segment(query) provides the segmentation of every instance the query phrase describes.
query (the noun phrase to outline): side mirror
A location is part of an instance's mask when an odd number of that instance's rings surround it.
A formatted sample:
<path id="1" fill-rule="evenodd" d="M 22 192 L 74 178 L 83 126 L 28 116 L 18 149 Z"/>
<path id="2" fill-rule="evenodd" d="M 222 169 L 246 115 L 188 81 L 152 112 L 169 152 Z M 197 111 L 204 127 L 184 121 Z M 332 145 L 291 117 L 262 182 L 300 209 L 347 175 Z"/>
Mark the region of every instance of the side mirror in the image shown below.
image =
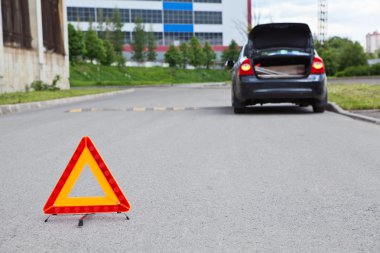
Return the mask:
<path id="1" fill-rule="evenodd" d="M 229 60 L 225 63 L 225 67 L 230 68 L 228 69 L 232 69 L 234 67 L 235 63 L 234 61 L 230 59 L 231 60 Z"/>

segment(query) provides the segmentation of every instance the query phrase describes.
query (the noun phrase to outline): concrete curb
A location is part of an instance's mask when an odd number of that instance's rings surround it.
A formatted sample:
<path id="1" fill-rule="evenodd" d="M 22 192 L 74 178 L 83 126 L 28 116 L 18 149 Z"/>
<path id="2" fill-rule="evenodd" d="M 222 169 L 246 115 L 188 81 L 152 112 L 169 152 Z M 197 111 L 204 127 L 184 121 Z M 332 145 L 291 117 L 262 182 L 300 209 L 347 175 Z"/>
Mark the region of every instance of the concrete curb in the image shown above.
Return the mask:
<path id="1" fill-rule="evenodd" d="M 329 102 L 327 108 L 325 108 L 329 111 L 343 115 L 351 118 L 368 122 L 380 125 L 380 119 L 378 119 L 350 112 L 342 109 L 340 106 L 333 102 Z"/>
<path id="2" fill-rule="evenodd" d="M 135 91 L 135 89 L 129 89 L 125 90 L 98 94 L 74 97 L 58 99 L 36 102 L 16 104 L 6 105 L 1 105 L 0 108 L 0 115 L 4 115 L 6 114 L 27 111 L 33 109 L 45 108 L 54 106 L 59 105 L 69 104 L 71 103 L 85 101 L 99 98 L 103 98 L 121 94 L 131 93 Z"/>

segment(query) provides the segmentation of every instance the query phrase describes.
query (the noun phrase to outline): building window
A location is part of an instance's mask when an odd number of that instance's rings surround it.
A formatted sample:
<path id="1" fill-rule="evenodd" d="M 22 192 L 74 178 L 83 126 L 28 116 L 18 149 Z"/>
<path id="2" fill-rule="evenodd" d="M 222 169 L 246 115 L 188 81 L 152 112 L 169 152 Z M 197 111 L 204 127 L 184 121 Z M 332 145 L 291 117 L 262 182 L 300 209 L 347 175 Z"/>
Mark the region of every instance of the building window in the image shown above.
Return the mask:
<path id="1" fill-rule="evenodd" d="M 194 0 L 194 2 L 203 3 L 222 3 L 222 0 Z"/>
<path id="2" fill-rule="evenodd" d="M 164 0 L 164 2 L 192 2 L 192 0 Z"/>
<path id="3" fill-rule="evenodd" d="M 132 9 L 131 12 L 131 22 L 135 23 L 138 17 L 142 20 L 143 23 L 162 23 L 162 11 L 160 10 L 148 10 Z"/>
<path id="4" fill-rule="evenodd" d="M 95 8 L 91 8 L 73 7 L 68 7 L 67 10 L 68 21 L 77 22 L 94 22 L 95 20 Z"/>
<path id="5" fill-rule="evenodd" d="M 222 12 L 216 12 L 200 11 L 196 11 L 194 12 L 195 20 L 195 24 L 222 24 Z"/>
<path id="6" fill-rule="evenodd" d="M 2 8 L 3 35 L 4 44 L 7 46 L 10 46 L 26 48 L 31 48 L 31 42 L 32 40 L 30 28 L 29 11 L 28 0 L 1 0 Z"/>
<path id="7" fill-rule="evenodd" d="M 185 32 L 165 32 L 165 45 L 171 45 L 177 43 L 181 43 L 189 41 L 194 35 L 193 33 Z"/>
<path id="8" fill-rule="evenodd" d="M 43 40 L 44 46 L 47 50 L 62 54 L 64 54 L 64 48 L 62 32 L 61 23 L 62 17 L 61 13 L 62 13 L 61 9 L 60 0 L 41 0 L 42 10 L 43 34 Z"/>
<path id="9" fill-rule="evenodd" d="M 98 8 L 97 11 L 98 18 L 100 13 L 103 13 L 102 20 L 103 18 L 103 22 L 109 21 L 110 23 L 114 18 L 114 14 L 116 9 L 106 8 L 101 8 L 103 9 Z M 129 9 L 119 9 L 120 17 L 122 22 L 125 23 L 129 23 L 130 21 Z M 99 21 L 98 19 L 97 21 Z"/>
<path id="10" fill-rule="evenodd" d="M 167 24 L 193 24 L 193 13 L 192 11 L 172 10 L 165 10 L 164 13 L 164 22 Z"/>
<path id="11" fill-rule="evenodd" d="M 223 43 L 223 34 L 221 33 L 195 33 L 195 35 L 200 41 L 203 45 L 206 41 L 208 42 L 212 45 L 222 45 Z"/>

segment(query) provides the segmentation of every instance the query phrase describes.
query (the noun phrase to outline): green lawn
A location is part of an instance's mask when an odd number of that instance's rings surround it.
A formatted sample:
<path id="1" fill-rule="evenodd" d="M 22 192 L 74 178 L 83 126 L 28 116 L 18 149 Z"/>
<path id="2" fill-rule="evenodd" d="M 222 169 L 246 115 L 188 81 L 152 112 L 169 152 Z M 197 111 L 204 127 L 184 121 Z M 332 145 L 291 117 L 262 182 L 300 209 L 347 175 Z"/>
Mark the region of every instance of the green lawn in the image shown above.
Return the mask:
<path id="1" fill-rule="evenodd" d="M 155 67 L 150 68 L 136 67 L 121 68 L 106 66 L 98 66 L 91 64 L 82 64 L 78 65 L 71 65 L 70 70 L 70 82 L 72 86 L 94 86 L 99 85 L 122 86 L 153 85 L 191 83 L 214 82 L 224 82 L 231 79 L 231 75 L 229 71 L 225 70 L 209 70 L 203 69 L 191 70 Z"/>
<path id="2" fill-rule="evenodd" d="M 84 88 L 86 89 L 57 90 L 59 91 L 42 91 L 20 92 L 8 93 L 0 94 L 0 105 L 9 104 L 13 104 L 30 102 L 43 101 L 54 99 L 64 98 L 71 97 L 87 95 L 94 94 L 116 91 L 117 89 Z"/>
<path id="3" fill-rule="evenodd" d="M 344 109 L 349 110 L 379 109 L 380 109 L 380 86 L 378 85 L 354 84 L 356 85 L 334 84 L 329 85 L 329 101 L 335 102 L 339 105 Z"/>

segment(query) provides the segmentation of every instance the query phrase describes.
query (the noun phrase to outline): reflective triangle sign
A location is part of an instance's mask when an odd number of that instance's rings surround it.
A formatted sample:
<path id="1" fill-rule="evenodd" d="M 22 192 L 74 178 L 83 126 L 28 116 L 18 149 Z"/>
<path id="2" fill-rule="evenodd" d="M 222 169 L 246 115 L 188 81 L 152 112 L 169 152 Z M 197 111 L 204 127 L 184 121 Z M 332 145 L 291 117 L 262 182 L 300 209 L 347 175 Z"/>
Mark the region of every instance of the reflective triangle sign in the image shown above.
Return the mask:
<path id="1" fill-rule="evenodd" d="M 89 137 L 83 137 L 66 168 L 46 203 L 43 209 L 45 214 L 77 214 L 127 212 L 130 210 L 130 205 L 128 201 L 102 158 L 93 143 Z M 82 197 L 71 197 L 70 193 L 86 165 L 88 166 L 94 175 L 102 189 L 105 195 L 104 196 Z"/>

